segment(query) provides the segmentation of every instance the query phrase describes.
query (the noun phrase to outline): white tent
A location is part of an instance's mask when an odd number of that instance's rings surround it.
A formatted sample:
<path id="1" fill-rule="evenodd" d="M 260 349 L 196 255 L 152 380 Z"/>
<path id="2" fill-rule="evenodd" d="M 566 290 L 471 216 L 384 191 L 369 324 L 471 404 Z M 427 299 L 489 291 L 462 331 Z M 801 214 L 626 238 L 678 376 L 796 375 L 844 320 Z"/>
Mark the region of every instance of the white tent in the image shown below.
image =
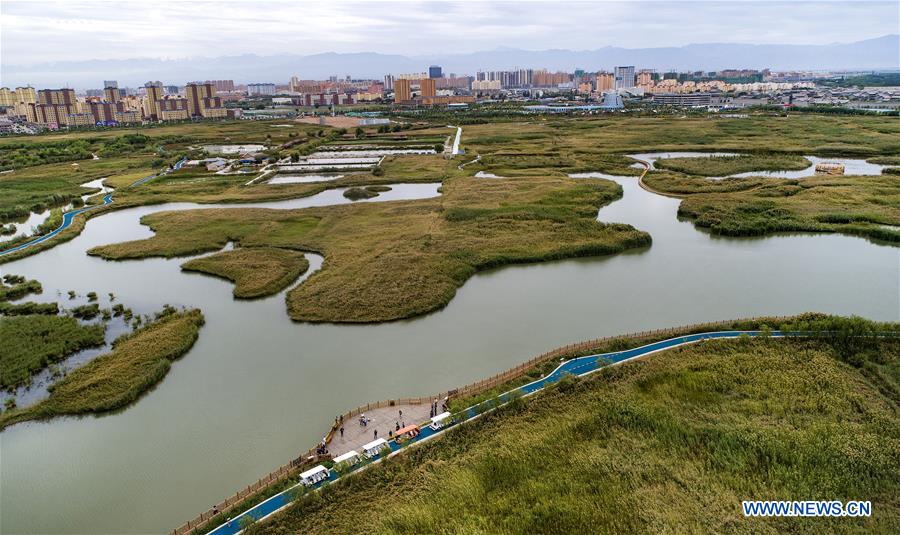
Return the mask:
<path id="1" fill-rule="evenodd" d="M 330 474 L 329 470 L 325 466 L 319 465 L 300 474 L 300 478 L 302 483 L 309 486 L 313 485 L 328 478 Z"/>
<path id="2" fill-rule="evenodd" d="M 389 447 L 386 440 L 382 438 L 379 438 L 369 443 L 364 445 L 362 448 L 366 456 L 373 457 L 379 453 L 383 449 Z"/>

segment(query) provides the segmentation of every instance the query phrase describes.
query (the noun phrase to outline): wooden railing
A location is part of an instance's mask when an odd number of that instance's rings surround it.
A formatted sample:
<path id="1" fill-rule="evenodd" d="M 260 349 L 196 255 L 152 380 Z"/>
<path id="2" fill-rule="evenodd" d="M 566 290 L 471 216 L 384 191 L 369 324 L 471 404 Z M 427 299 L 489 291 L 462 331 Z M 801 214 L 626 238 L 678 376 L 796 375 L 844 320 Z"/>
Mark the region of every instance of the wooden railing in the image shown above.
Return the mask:
<path id="1" fill-rule="evenodd" d="M 598 338 L 560 347 L 537 356 L 512 368 L 485 379 L 445 392 L 429 396 L 383 400 L 359 406 L 345 413 L 334 423 L 325 438 L 329 440 L 339 427 L 342 420 L 348 420 L 365 412 L 384 407 L 419 404 L 447 397 L 466 397 L 480 394 L 520 377 L 539 364 L 568 355 L 598 348 L 605 344 L 622 339 L 640 340 L 671 337 L 710 330 L 714 328 L 729 326 L 736 323 L 756 323 L 771 322 L 773 328 L 791 317 L 775 316 L 692 324 L 692 325 Z M 211 509 L 204 512 L 170 532 L 170 535 L 184 535 L 201 526 L 214 516 L 214 510 L 224 513 L 249 496 L 267 488 L 296 472 L 302 465 L 331 458 L 327 455 L 319 455 L 314 447 L 216 505 L 215 509 Z"/>

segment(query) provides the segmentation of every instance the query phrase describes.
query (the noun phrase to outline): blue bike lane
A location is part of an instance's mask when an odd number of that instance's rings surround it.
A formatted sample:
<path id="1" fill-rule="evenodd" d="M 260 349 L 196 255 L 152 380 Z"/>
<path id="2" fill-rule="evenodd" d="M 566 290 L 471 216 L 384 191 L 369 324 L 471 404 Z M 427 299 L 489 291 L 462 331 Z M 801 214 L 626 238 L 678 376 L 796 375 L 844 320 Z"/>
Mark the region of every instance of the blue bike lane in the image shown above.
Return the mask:
<path id="1" fill-rule="evenodd" d="M 93 205 L 63 213 L 63 219 L 59 227 L 47 234 L 42 235 L 29 241 L 14 247 L 0 251 L 0 257 L 14 253 L 28 248 L 44 242 L 52 238 L 71 226 L 76 216 L 94 209 L 111 204 L 113 201 L 113 193 L 109 193 L 104 196 L 101 204 Z M 162 172 L 145 177 L 131 184 L 126 187 L 133 187 L 144 183 L 157 177 L 162 176 L 179 169 L 183 166 L 186 160 L 182 159 L 177 162 L 173 168 Z"/>
<path id="2" fill-rule="evenodd" d="M 658 352 L 706 340 L 738 338 L 742 335 L 759 336 L 762 331 L 722 331 L 687 335 L 663 340 L 628 350 L 577 357 L 563 362 L 549 374 L 537 380 L 513 389 L 461 411 L 465 418 L 461 421 L 455 421 L 437 430 L 423 424 L 418 435 L 399 444 L 394 438 L 387 443 L 390 448 L 367 462 L 355 465 L 345 473 L 355 472 L 411 446 L 439 435 L 450 428 L 478 417 L 509 401 L 514 396 L 528 396 L 538 392 L 569 375 L 581 377 L 606 367 Z M 304 492 L 310 492 L 339 480 L 341 476 L 331 470 L 327 479 L 303 489 L 304 483 L 299 483 L 232 517 L 225 523 L 210 531 L 207 535 L 237 535 L 248 517 L 255 521 L 259 521 L 287 507 L 298 493 L 298 489 Z M 772 337 L 782 337 L 800 333 L 783 333 L 779 331 L 770 331 Z"/>

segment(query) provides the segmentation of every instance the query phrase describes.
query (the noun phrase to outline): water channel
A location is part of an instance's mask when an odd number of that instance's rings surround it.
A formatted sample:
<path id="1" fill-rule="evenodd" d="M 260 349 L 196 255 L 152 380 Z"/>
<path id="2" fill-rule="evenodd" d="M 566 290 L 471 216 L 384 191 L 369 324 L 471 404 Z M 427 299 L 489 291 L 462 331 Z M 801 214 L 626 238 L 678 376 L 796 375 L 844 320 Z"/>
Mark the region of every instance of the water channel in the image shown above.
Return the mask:
<path id="1" fill-rule="evenodd" d="M 48 300 L 58 291 L 111 292 L 138 314 L 160 309 L 164 303 L 200 307 L 207 321 L 194 348 L 177 362 L 161 384 L 125 411 L 99 417 L 66 418 L 16 425 L 0 433 L 0 505 L 3 533 L 142 533 L 167 531 L 315 444 L 338 413 L 369 401 L 408 395 L 423 395 L 464 384 L 505 369 L 546 350 L 592 337 L 719 319 L 810 311 L 855 314 L 878 320 L 900 320 L 900 250 L 849 236 L 800 234 L 748 239 L 713 237 L 676 218 L 678 200 L 657 196 L 638 187 L 636 178 L 615 178 L 624 187 L 624 198 L 600 210 L 599 220 L 629 223 L 652 234 L 653 246 L 621 255 L 510 267 L 484 272 L 469 280 L 445 309 L 418 319 L 378 325 L 339 326 L 292 323 L 285 312 L 284 294 L 253 301 L 234 301 L 230 282 L 180 270 L 181 258 L 110 262 L 84 254 L 92 246 L 151 236 L 151 232 L 137 222 L 142 215 L 160 210 L 198 207 L 187 203 L 128 209 L 90 219 L 81 236 L 39 254 L 1 267 L 2 271 L 40 279 Z M 411 190 L 396 186 L 374 200 L 399 199 Z M 319 201 L 347 202 L 337 189 Z M 295 208 L 306 199 L 264 205 Z"/>

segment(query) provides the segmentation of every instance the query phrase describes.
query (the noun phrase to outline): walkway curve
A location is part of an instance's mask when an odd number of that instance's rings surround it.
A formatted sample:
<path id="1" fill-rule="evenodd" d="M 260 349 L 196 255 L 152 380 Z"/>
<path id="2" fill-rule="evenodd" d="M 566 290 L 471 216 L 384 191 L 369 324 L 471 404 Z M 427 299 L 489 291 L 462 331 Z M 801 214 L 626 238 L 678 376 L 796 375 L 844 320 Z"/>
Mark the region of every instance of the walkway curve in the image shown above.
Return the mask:
<path id="1" fill-rule="evenodd" d="M 107 206 L 113 202 L 113 192 L 104 195 L 102 204 L 92 205 L 75 210 L 70 211 L 63 214 L 63 220 L 59 227 L 47 234 L 42 235 L 34 239 L 14 247 L 0 251 L 0 257 L 18 252 L 44 242 L 56 236 L 69 227 L 70 227 L 76 216 L 99 207 Z M 166 170 L 162 172 L 145 177 L 127 186 L 129 188 L 145 183 L 153 179 L 170 173 L 181 168 L 187 160 L 182 159 L 177 162 L 174 167 Z"/>
<path id="2" fill-rule="evenodd" d="M 633 156 L 628 156 L 635 160 L 640 164 L 644 166 L 644 170 L 638 178 L 638 183 L 641 188 L 651 193 L 662 196 L 681 199 L 685 197 L 685 195 L 663 192 L 650 187 L 643 180 L 645 176 L 651 169 L 651 163 Z"/>
<path id="3" fill-rule="evenodd" d="M 394 440 L 389 441 L 390 451 L 381 453 L 372 461 L 358 464 L 347 473 L 356 472 L 402 452 L 407 448 L 443 434 L 446 430 L 462 423 L 474 420 L 517 397 L 527 397 L 540 391 L 567 376 L 583 377 L 609 366 L 617 365 L 659 352 L 714 339 L 736 339 L 744 335 L 754 337 L 763 335 L 762 331 L 728 331 L 708 332 L 675 337 L 627 350 L 579 357 L 563 362 L 549 374 L 537 380 L 460 411 L 463 418 L 460 422 L 454 421 L 437 432 L 422 422 L 420 434 L 400 445 Z M 238 535 L 243 531 L 241 524 L 243 519 L 250 518 L 254 522 L 261 521 L 289 506 L 304 489 L 302 482 L 291 487 L 236 515 L 206 534 L 209 535 Z M 331 470 L 329 478 L 315 485 L 309 490 L 317 490 L 342 478 Z M 771 337 L 806 336 L 807 333 L 771 331 Z"/>

